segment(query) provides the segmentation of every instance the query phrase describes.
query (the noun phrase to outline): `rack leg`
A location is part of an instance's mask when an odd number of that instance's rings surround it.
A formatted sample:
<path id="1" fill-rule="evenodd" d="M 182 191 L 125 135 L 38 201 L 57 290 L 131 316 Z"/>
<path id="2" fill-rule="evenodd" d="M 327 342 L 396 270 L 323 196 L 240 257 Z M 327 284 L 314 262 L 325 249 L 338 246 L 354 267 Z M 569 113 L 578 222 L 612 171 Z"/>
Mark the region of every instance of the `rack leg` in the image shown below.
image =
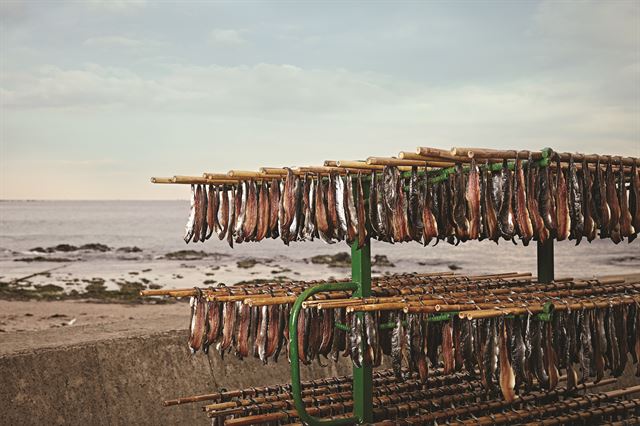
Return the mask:
<path id="1" fill-rule="evenodd" d="M 554 279 L 554 240 L 550 238 L 542 244 L 538 241 L 537 245 L 537 269 L 538 281 L 541 283 L 551 283 Z"/>
<path id="2" fill-rule="evenodd" d="M 353 387 L 354 415 L 358 418 L 360 423 L 369 423 L 373 421 L 372 408 L 373 404 L 372 397 L 372 392 L 373 386 L 372 375 L 373 369 L 369 366 L 364 366 L 360 368 L 353 367 Z M 367 297 L 371 296 L 371 265 L 370 244 L 368 241 L 362 248 L 358 249 L 356 242 L 351 246 L 352 272 L 352 281 L 358 284 L 358 288 L 354 293 L 353 297 Z M 364 316 L 363 311 L 355 314 Z"/>

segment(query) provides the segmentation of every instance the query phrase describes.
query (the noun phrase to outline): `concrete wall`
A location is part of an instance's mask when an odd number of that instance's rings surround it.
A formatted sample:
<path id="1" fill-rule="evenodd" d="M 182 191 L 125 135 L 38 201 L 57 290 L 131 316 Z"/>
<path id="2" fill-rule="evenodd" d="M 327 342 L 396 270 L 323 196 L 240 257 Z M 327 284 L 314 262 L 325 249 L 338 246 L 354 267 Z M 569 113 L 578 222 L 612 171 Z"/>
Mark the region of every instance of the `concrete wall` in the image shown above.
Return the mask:
<path id="1" fill-rule="evenodd" d="M 202 403 L 162 408 L 161 400 L 216 391 L 223 387 L 229 389 L 289 382 L 289 365 L 285 360 L 265 366 L 258 360 L 253 359 L 241 361 L 233 356 L 227 356 L 223 361 L 217 353 L 190 355 L 187 349 L 187 335 L 185 331 L 169 331 L 143 336 L 101 340 L 78 345 L 39 349 L 24 353 L 0 355 L 0 424 L 12 425 L 53 424 L 79 425 L 184 424 L 210 424 L 200 407 Z M 349 362 L 344 360 L 338 364 L 329 361 L 324 369 L 316 363 L 303 369 L 303 378 L 308 378 L 348 374 L 350 370 Z"/>

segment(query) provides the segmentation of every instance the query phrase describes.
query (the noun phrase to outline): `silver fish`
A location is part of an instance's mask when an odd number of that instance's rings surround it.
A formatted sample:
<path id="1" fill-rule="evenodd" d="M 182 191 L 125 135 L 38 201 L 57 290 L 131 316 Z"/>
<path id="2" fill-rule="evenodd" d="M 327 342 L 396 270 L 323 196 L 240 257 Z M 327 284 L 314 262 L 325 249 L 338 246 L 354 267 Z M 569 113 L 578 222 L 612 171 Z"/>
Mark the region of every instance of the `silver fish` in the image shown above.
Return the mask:
<path id="1" fill-rule="evenodd" d="M 189 217 L 187 223 L 185 227 L 185 234 L 184 239 L 185 243 L 189 243 L 192 238 L 194 234 L 195 216 L 195 185 L 191 184 L 190 207 L 190 212 Z"/>

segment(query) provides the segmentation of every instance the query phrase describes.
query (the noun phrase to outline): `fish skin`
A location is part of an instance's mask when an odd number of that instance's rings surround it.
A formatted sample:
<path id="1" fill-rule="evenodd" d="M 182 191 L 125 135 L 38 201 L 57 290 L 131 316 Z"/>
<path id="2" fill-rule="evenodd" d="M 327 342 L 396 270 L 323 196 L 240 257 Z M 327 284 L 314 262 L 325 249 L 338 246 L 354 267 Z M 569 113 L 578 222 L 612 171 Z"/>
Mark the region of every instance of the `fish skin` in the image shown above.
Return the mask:
<path id="1" fill-rule="evenodd" d="M 393 232 L 387 211 L 386 202 L 385 181 L 384 174 L 382 178 L 377 180 L 377 190 L 376 188 L 377 198 L 376 205 L 379 234 L 379 240 L 390 242 L 392 241 Z"/>
<path id="2" fill-rule="evenodd" d="M 340 229 L 341 229 L 337 211 L 336 190 L 336 184 L 335 173 L 329 173 L 328 185 L 324 185 L 325 193 L 326 207 L 328 212 L 327 216 L 330 232 L 329 236 L 333 239 L 341 240 Z"/>
<path id="3" fill-rule="evenodd" d="M 353 191 L 353 180 L 351 174 L 347 173 L 345 180 L 343 195 L 343 201 L 346 225 L 346 230 L 345 235 L 347 244 L 351 245 L 356 241 L 358 234 L 358 218 Z"/>
<path id="4" fill-rule="evenodd" d="M 475 240 L 479 238 L 480 234 L 481 217 L 480 208 L 481 201 L 480 178 L 480 173 L 474 159 L 472 158 L 469 171 L 466 191 L 467 207 L 469 227 L 469 239 Z"/>
<path id="5" fill-rule="evenodd" d="M 584 230 L 584 235 L 589 243 L 594 240 L 596 236 L 596 224 L 593 217 L 593 213 L 596 209 L 594 204 L 593 195 L 593 180 L 586 159 L 583 159 L 582 164 L 582 180 L 583 202 Z"/>
<path id="6" fill-rule="evenodd" d="M 544 346 L 542 340 L 542 326 L 541 321 L 536 320 L 531 322 L 532 331 L 531 336 L 531 348 L 532 352 L 531 354 L 533 366 L 533 370 L 541 386 L 547 390 L 549 387 L 549 377 L 545 368 L 544 351 Z"/>
<path id="7" fill-rule="evenodd" d="M 267 308 L 267 336 L 264 355 L 265 361 L 272 357 L 276 351 L 280 337 L 280 311 L 281 305 L 269 305 Z"/>
<path id="8" fill-rule="evenodd" d="M 331 244 L 333 243 L 331 235 L 332 235 L 331 224 L 325 198 L 326 189 L 321 177 L 318 177 L 316 189 L 316 210 L 315 214 L 316 220 L 316 226 L 320 238 L 326 243 Z"/>
<path id="9" fill-rule="evenodd" d="M 338 236 L 339 234 L 340 239 L 344 239 L 348 231 L 347 214 L 346 210 L 348 205 L 345 202 L 345 183 L 341 175 L 335 175 L 335 184 L 336 192 L 335 197 L 336 207 L 336 211 L 338 219 L 339 229 Z"/>
<path id="10" fill-rule="evenodd" d="M 540 209 L 536 193 L 537 183 L 537 169 L 533 167 L 533 162 L 531 153 L 530 152 L 527 164 L 526 178 L 527 206 L 532 226 L 534 238 L 541 243 L 544 243 L 550 236 L 549 231 L 546 227 L 543 219 L 540 213 Z"/>
<path id="11" fill-rule="evenodd" d="M 200 242 L 205 242 L 208 230 L 207 216 L 208 218 L 208 206 L 209 202 L 208 201 L 207 190 L 205 185 L 201 185 L 202 188 L 201 193 L 201 199 L 200 204 L 202 210 L 200 220 Z"/>
<path id="12" fill-rule="evenodd" d="M 616 377 L 621 376 L 624 372 L 628 359 L 629 348 L 627 339 L 628 333 L 627 325 L 628 305 L 621 305 L 613 308 L 614 318 L 616 326 L 617 336 L 616 335 L 619 346 L 620 362 L 618 369 L 612 374 Z"/>
<path id="13" fill-rule="evenodd" d="M 256 340 L 255 345 L 253 345 L 257 347 L 259 359 L 265 364 L 267 363 L 267 358 L 266 354 L 269 322 L 268 306 L 261 306 L 260 309 L 260 318 L 258 328 L 258 332 Z"/>
<path id="14" fill-rule="evenodd" d="M 493 177 L 490 171 L 490 164 L 488 160 L 486 163 L 486 171 L 483 173 L 485 181 L 485 193 L 481 200 L 483 204 L 485 213 L 486 227 L 487 238 L 492 241 L 498 243 L 500 235 L 498 224 L 498 220 L 496 212 L 496 205 L 494 201 L 494 182 Z"/>
<path id="15" fill-rule="evenodd" d="M 628 197 L 625 181 L 624 169 L 620 160 L 618 176 L 618 194 L 620 209 L 620 230 L 621 238 L 627 238 L 636 233 L 636 232 L 632 223 L 633 219 L 629 208 Z"/>
<path id="16" fill-rule="evenodd" d="M 423 191 L 421 206 L 422 204 L 422 224 L 423 230 L 422 241 L 425 246 L 429 244 L 433 238 L 437 238 L 439 233 L 437 220 L 433 212 L 433 204 L 432 189 L 429 184 L 425 167 Z"/>
<path id="17" fill-rule="evenodd" d="M 208 308 L 207 306 L 206 326 L 207 330 L 206 341 L 207 351 L 208 353 L 208 347 L 218 341 L 220 333 L 221 315 L 221 304 L 216 301 L 207 301 Z"/>
<path id="18" fill-rule="evenodd" d="M 310 194 L 312 178 L 305 173 L 302 180 L 303 183 L 302 188 L 302 200 L 301 205 L 302 211 L 301 220 L 299 224 L 299 232 L 298 234 L 299 240 L 304 241 L 313 236 L 308 234 L 308 223 L 311 218 L 310 215 Z"/>
<path id="19" fill-rule="evenodd" d="M 375 313 L 369 312 L 365 312 L 364 317 L 364 327 L 366 338 L 366 349 L 365 364 L 374 367 L 380 366 L 382 359 L 381 349 L 379 344 L 378 327 L 378 323 L 374 317 Z"/>
<path id="20" fill-rule="evenodd" d="M 589 377 L 591 376 L 590 371 L 591 362 L 593 355 L 593 347 L 591 339 L 591 326 L 590 315 L 586 311 L 581 311 L 579 316 L 580 330 L 580 343 L 579 360 L 581 371 L 581 383 L 586 383 Z"/>
<path id="21" fill-rule="evenodd" d="M 236 225 L 234 230 L 235 242 L 240 244 L 244 239 L 244 228 L 247 216 L 247 207 L 249 195 L 249 189 L 247 181 L 242 181 L 238 188 L 236 195 L 236 208 L 235 212 L 236 216 Z"/>
<path id="22" fill-rule="evenodd" d="M 269 221 L 270 215 L 268 194 L 268 190 L 266 182 L 262 181 L 260 185 L 258 196 L 258 218 L 256 226 L 256 230 L 255 241 L 260 241 L 266 238 L 267 234 L 269 230 Z"/>
<path id="23" fill-rule="evenodd" d="M 198 350 L 202 349 L 206 338 L 207 332 L 206 328 L 207 324 L 206 320 L 207 316 L 207 303 L 200 290 L 198 290 L 198 294 L 196 296 L 192 296 L 190 300 L 191 313 L 190 328 L 190 334 L 188 344 L 192 354 L 195 354 Z"/>
<path id="24" fill-rule="evenodd" d="M 567 379 L 567 389 L 571 390 L 575 389 L 578 383 L 578 377 L 577 372 L 573 364 L 576 356 L 577 349 L 575 319 L 574 318 L 575 314 L 569 310 L 564 317 L 565 322 L 564 329 L 567 335 L 567 347 L 564 354 L 565 358 L 565 364 Z"/>
<path id="25" fill-rule="evenodd" d="M 307 356 L 310 361 L 314 359 L 318 356 L 318 352 L 322 339 L 321 330 L 321 322 L 318 318 L 319 315 L 317 310 L 311 309 L 309 313 L 307 324 L 308 333 L 307 348 Z"/>
<path id="26" fill-rule="evenodd" d="M 217 345 L 217 349 L 222 356 L 231 346 L 233 334 L 235 326 L 236 314 L 236 302 L 226 302 L 223 304 L 222 317 L 223 319 L 222 324 L 223 328 L 222 333 L 222 338 Z"/>
<path id="27" fill-rule="evenodd" d="M 518 233 L 523 242 L 524 245 L 528 245 L 529 241 L 534 237 L 534 229 L 527 205 L 528 198 L 527 196 L 525 176 L 521 160 L 516 157 L 515 174 L 514 178 L 515 186 L 515 216 Z"/>
<path id="28" fill-rule="evenodd" d="M 596 206 L 599 206 L 598 219 L 600 227 L 600 233 L 601 239 L 610 236 L 611 209 L 608 203 L 606 181 L 604 174 L 603 175 L 600 158 L 598 157 L 594 179 L 594 187 L 595 185 L 594 195 Z"/>
<path id="29" fill-rule="evenodd" d="M 190 211 L 187 223 L 185 227 L 185 232 L 184 239 L 185 243 L 189 243 L 193 237 L 195 232 L 194 233 L 195 217 L 195 185 L 191 184 L 190 207 Z"/>
<path id="30" fill-rule="evenodd" d="M 462 165 L 458 162 L 455 167 L 455 174 L 453 179 L 454 183 L 455 192 L 453 208 L 453 221 L 455 228 L 455 234 L 458 239 L 462 241 L 465 241 L 469 239 L 469 231 L 470 225 L 468 216 L 467 199 L 467 192 Z"/>
<path id="31" fill-rule="evenodd" d="M 327 357 L 331 349 L 333 340 L 334 327 L 334 313 L 330 310 L 321 310 L 320 314 L 322 318 L 322 325 L 321 329 L 322 339 L 318 352 L 321 355 Z"/>
<path id="32" fill-rule="evenodd" d="M 218 191 L 217 186 L 210 184 L 208 187 L 208 198 L 207 217 L 206 221 L 208 226 L 206 235 L 205 236 L 205 240 L 208 240 L 215 230 L 216 234 L 219 230 L 219 224 L 217 221 L 217 215 L 219 202 Z"/>
<path id="33" fill-rule="evenodd" d="M 358 173 L 357 180 L 357 209 L 356 213 L 357 221 L 357 234 L 358 248 L 362 248 L 366 244 L 368 237 L 366 222 L 366 215 L 365 198 L 363 186 L 362 181 L 362 177 L 360 173 Z"/>
<path id="34" fill-rule="evenodd" d="M 237 192 L 238 186 L 233 186 L 231 193 L 230 202 L 234 203 L 229 206 L 230 211 L 230 215 L 228 224 L 227 237 L 227 241 L 229 245 L 233 248 L 233 237 L 234 231 L 236 224 L 236 204 L 238 200 Z"/>
<path id="35" fill-rule="evenodd" d="M 635 333 L 635 341 L 634 350 L 636 357 L 639 362 L 637 362 L 636 375 L 638 377 L 640 377 L 640 314 L 637 311 L 638 308 L 636 304 L 636 313 L 635 317 L 636 319 L 634 335 Z"/>
<path id="36" fill-rule="evenodd" d="M 274 239 L 279 237 L 279 225 L 278 221 L 279 217 L 280 193 L 280 181 L 274 178 L 271 182 L 269 186 L 269 197 L 268 195 L 269 203 L 269 229 L 268 233 L 271 238 Z"/>
<path id="37" fill-rule="evenodd" d="M 539 181 L 538 195 L 539 205 L 539 211 L 545 226 L 551 236 L 555 235 L 557 228 L 555 207 L 553 203 L 554 198 L 552 191 L 552 180 L 550 174 L 550 167 L 544 167 L 539 170 Z"/>
<path id="38" fill-rule="evenodd" d="M 499 229 L 503 238 L 507 240 L 511 240 L 515 233 L 515 217 L 513 213 L 513 181 L 512 174 L 508 167 L 508 162 L 504 160 L 501 172 L 502 192 L 502 198 L 499 211 L 498 220 Z"/>
<path id="39" fill-rule="evenodd" d="M 335 362 L 338 361 L 340 352 L 344 350 L 345 336 L 346 332 L 340 329 L 336 328 L 333 330 L 333 334 L 329 356 L 329 358 Z M 335 323 L 340 323 L 344 324 L 345 322 L 344 318 L 345 314 L 345 310 L 342 308 L 331 309 L 334 318 L 333 321 Z"/>
<path id="40" fill-rule="evenodd" d="M 454 343 L 453 340 L 453 329 L 450 321 L 443 321 L 442 326 L 442 355 L 444 364 L 444 368 L 443 373 L 446 375 L 453 373 L 455 370 Z"/>
<path id="41" fill-rule="evenodd" d="M 375 170 L 372 170 L 370 176 L 369 194 L 368 201 L 368 216 L 371 236 L 377 239 L 380 239 L 380 231 L 378 227 L 377 204 L 377 179 Z"/>
<path id="42" fill-rule="evenodd" d="M 388 229 L 388 236 L 392 242 L 401 242 L 404 238 L 401 220 L 402 212 L 400 211 L 402 208 L 398 192 L 399 184 L 399 173 L 397 168 L 392 166 L 385 166 L 383 170 L 383 177 L 382 181 L 383 185 L 384 203 L 384 208 L 385 216 L 390 226 Z"/>
<path id="43" fill-rule="evenodd" d="M 576 240 L 576 245 L 578 245 L 583 237 L 584 231 L 585 220 L 583 212 L 583 204 L 584 204 L 582 188 L 580 186 L 580 181 L 578 178 L 578 174 L 573 155 L 570 155 L 568 174 L 569 193 L 571 224 L 570 236 Z"/>
<path id="44" fill-rule="evenodd" d="M 616 188 L 615 176 L 612 170 L 612 160 L 609 158 L 605 174 L 606 188 L 606 195 L 607 203 L 610 208 L 611 216 L 609 226 L 609 234 L 612 241 L 616 244 L 622 241 L 620 226 L 620 222 L 621 210 Z"/>
<path id="45" fill-rule="evenodd" d="M 247 191 L 245 214 L 245 219 L 242 231 L 243 241 L 250 241 L 254 236 L 258 220 L 258 197 L 256 189 L 256 185 L 254 180 L 249 180 L 246 187 Z"/>
<path id="46" fill-rule="evenodd" d="M 462 355 L 464 362 L 464 367 L 467 373 L 474 377 L 476 376 L 475 368 L 473 363 L 474 357 L 474 340 L 475 332 L 474 327 L 475 323 L 472 320 L 462 321 L 461 332 L 461 347 Z"/>
<path id="47" fill-rule="evenodd" d="M 632 224 L 635 232 L 629 236 L 629 243 L 636 239 L 638 233 L 640 233 L 640 174 L 637 167 L 636 162 L 632 163 L 631 177 L 629 199 L 629 207 L 632 218 Z"/>
<path id="48" fill-rule="evenodd" d="M 251 306 L 244 303 L 236 313 L 238 317 L 235 321 L 239 323 L 236 354 L 240 359 L 248 357 L 249 353 L 249 344 L 251 317 Z"/>
<path id="49" fill-rule="evenodd" d="M 422 242 L 424 223 L 423 225 L 422 212 L 422 204 L 420 194 L 418 171 L 417 166 L 413 166 L 411 170 L 411 174 L 409 188 L 409 201 L 408 205 L 409 211 L 408 213 L 410 234 L 413 240 L 418 242 Z"/>
<path id="50" fill-rule="evenodd" d="M 618 377 L 621 373 L 619 369 L 621 361 L 621 355 L 619 351 L 618 336 L 617 337 L 616 327 L 614 319 L 613 308 L 609 308 L 606 317 L 606 335 L 608 336 L 610 344 L 608 346 L 609 367 L 613 376 Z"/>
<path id="51" fill-rule="evenodd" d="M 514 389 L 518 390 L 520 386 L 527 381 L 527 374 L 525 365 L 526 363 L 526 348 L 523 337 L 522 322 L 521 318 L 517 317 L 512 320 L 512 333 L 510 349 L 511 349 L 512 366 L 515 378 L 514 385 Z"/>
<path id="52" fill-rule="evenodd" d="M 557 157 L 556 182 L 556 220 L 557 224 L 556 239 L 559 241 L 565 240 L 569 237 L 571 228 L 571 218 L 569 208 L 569 190 L 565 176 L 565 174 L 561 168 L 560 157 Z"/>
<path id="53" fill-rule="evenodd" d="M 487 392 L 495 388 L 494 377 L 497 370 L 498 358 L 498 348 L 495 319 L 491 318 L 486 320 L 485 321 L 485 341 L 483 349 L 483 359 L 484 365 L 483 372 L 485 376 L 483 382 L 485 384 Z"/>
<path id="54" fill-rule="evenodd" d="M 218 235 L 219 240 L 223 240 L 225 238 L 229 225 L 229 192 L 223 185 L 220 195 L 221 199 L 221 203 L 219 211 L 219 217 L 220 229 Z"/>
<path id="55" fill-rule="evenodd" d="M 500 387 L 503 397 L 508 402 L 512 402 L 516 399 L 515 388 L 515 374 L 509 358 L 508 340 L 506 323 L 503 320 L 499 339 L 499 361 L 500 373 L 499 377 Z"/>
<path id="56" fill-rule="evenodd" d="M 288 242 L 294 241 L 298 241 L 300 238 L 300 233 L 304 223 L 303 197 L 305 182 L 296 175 L 295 184 L 293 194 L 295 200 L 294 209 L 294 219 L 289 228 L 289 235 Z"/>
<path id="57" fill-rule="evenodd" d="M 636 327 L 637 323 L 636 318 L 638 309 L 636 304 L 628 305 L 627 324 L 627 344 L 628 352 L 631 357 L 634 364 L 638 363 L 638 359 L 636 355 L 635 349 L 636 341 Z"/>
<path id="58" fill-rule="evenodd" d="M 283 189 L 281 202 L 284 209 L 284 223 L 281 223 L 281 231 L 284 227 L 288 232 L 295 218 L 296 212 L 296 203 L 295 190 L 298 179 L 297 177 L 290 168 L 286 168 L 287 174 Z"/>
<path id="59" fill-rule="evenodd" d="M 202 188 L 201 184 L 196 186 L 195 201 L 195 219 L 193 229 L 193 236 L 192 240 L 195 244 L 200 241 L 202 219 L 201 221 L 202 211 L 202 205 L 201 207 L 202 199 Z"/>
<path id="60" fill-rule="evenodd" d="M 305 228 L 304 235 L 306 239 L 313 241 L 317 233 L 316 228 L 315 206 L 316 198 L 316 181 L 309 175 L 308 182 L 308 191 L 306 191 L 306 203 L 307 201 L 305 216 Z"/>
<path id="61" fill-rule="evenodd" d="M 352 312 L 349 316 L 350 323 L 349 340 L 349 345 L 351 358 L 353 363 L 357 368 L 361 368 L 363 365 L 362 343 L 363 329 L 363 325 L 358 315 Z"/>
<path id="62" fill-rule="evenodd" d="M 402 315 L 395 313 L 395 317 L 396 327 L 392 331 L 391 343 L 392 349 L 391 348 L 392 367 L 396 378 L 401 379 L 403 378 L 402 371 L 402 353 L 403 349 L 402 347 L 403 343 L 404 327 L 402 321 Z"/>
<path id="63" fill-rule="evenodd" d="M 544 354 L 545 366 L 548 378 L 548 389 L 552 390 L 556 388 L 559 380 L 558 361 L 558 358 L 552 343 L 553 341 L 553 330 L 551 322 L 546 322 L 544 326 L 545 337 Z"/>
<path id="64" fill-rule="evenodd" d="M 401 242 L 408 242 L 412 240 L 409 226 L 408 209 L 408 199 L 407 195 L 404 190 L 404 179 L 400 178 L 398 181 L 398 189 L 399 205 L 397 206 L 396 213 L 400 220 L 399 225 L 399 229 L 401 232 Z"/>
<path id="65" fill-rule="evenodd" d="M 285 334 L 285 330 L 288 329 L 288 312 L 289 304 L 281 306 L 278 310 L 278 330 L 276 338 L 277 340 L 277 344 L 276 349 L 273 355 L 273 361 L 277 362 L 282 349 L 287 347 L 288 339 L 288 334 Z"/>

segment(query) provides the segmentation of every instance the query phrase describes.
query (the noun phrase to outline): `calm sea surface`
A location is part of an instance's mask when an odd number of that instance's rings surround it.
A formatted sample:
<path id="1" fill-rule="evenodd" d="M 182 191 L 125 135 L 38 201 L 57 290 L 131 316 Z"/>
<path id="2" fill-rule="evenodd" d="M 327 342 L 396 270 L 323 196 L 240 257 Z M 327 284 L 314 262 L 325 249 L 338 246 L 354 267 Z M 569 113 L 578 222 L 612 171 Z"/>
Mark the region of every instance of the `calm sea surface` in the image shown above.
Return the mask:
<path id="1" fill-rule="evenodd" d="M 303 260 L 319 254 L 333 254 L 350 250 L 345 243 L 327 244 L 318 241 L 293 243 L 288 247 L 278 240 L 241 244 L 232 249 L 225 243 L 213 238 L 204 243 L 184 244 L 182 237 L 189 207 L 187 201 L 1 201 L 0 206 L 0 278 L 10 279 L 62 265 L 59 277 L 89 278 L 99 276 L 109 281 L 146 274 L 159 285 L 174 285 L 177 280 L 181 286 L 199 285 L 205 280 L 230 283 L 249 278 L 267 278 L 278 275 L 299 279 L 308 279 L 347 275 L 350 270 L 311 264 Z M 462 273 L 483 273 L 507 271 L 535 272 L 536 264 L 535 243 L 528 247 L 507 242 L 495 243 L 474 241 L 454 246 L 441 242 L 436 247 L 423 247 L 416 243 L 390 244 L 373 241 L 372 255 L 384 254 L 395 266 L 375 268 L 379 272 L 443 271 L 453 268 Z M 638 242 L 615 245 L 609 240 L 597 240 L 590 244 L 585 242 L 576 247 L 573 242 L 556 243 L 556 276 L 589 277 L 598 275 L 640 271 L 640 246 Z M 36 257 L 32 249 L 38 247 L 51 247 L 63 243 L 79 246 L 88 243 L 101 243 L 113 248 L 108 252 L 85 251 L 44 254 L 44 261 L 26 262 L 15 260 Z M 225 255 L 187 261 L 171 261 L 161 258 L 167 253 L 185 249 L 202 250 Z M 263 263 L 250 268 L 239 268 L 236 261 L 254 257 Z M 116 249 L 134 246 L 141 248 L 139 253 L 125 253 Z M 48 257 L 69 258 L 73 262 L 47 262 Z"/>

